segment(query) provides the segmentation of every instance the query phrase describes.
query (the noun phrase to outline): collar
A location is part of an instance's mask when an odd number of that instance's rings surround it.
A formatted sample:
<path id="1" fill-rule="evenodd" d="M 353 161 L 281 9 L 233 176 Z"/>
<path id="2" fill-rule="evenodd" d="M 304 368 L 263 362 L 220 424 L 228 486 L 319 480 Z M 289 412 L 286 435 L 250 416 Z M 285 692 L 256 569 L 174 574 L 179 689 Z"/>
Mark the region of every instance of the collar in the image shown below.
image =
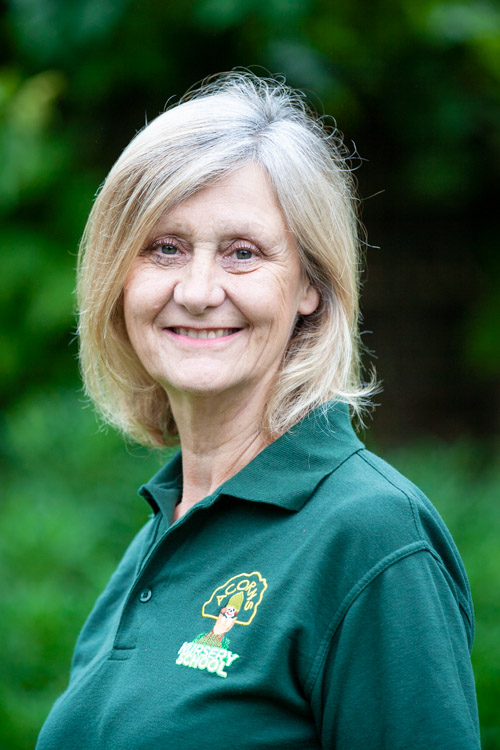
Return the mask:
<path id="1" fill-rule="evenodd" d="M 331 402 L 313 411 L 283 435 L 268 446 L 238 473 L 220 486 L 212 495 L 213 500 L 222 494 L 251 501 L 276 505 L 292 511 L 300 510 L 313 493 L 316 487 L 327 474 L 331 473 L 350 456 L 365 446 L 356 436 L 350 422 L 348 404 Z M 151 505 L 155 514 L 160 511 L 169 519 L 182 490 L 182 459 L 180 450 L 151 480 L 140 488 L 139 492 Z"/>

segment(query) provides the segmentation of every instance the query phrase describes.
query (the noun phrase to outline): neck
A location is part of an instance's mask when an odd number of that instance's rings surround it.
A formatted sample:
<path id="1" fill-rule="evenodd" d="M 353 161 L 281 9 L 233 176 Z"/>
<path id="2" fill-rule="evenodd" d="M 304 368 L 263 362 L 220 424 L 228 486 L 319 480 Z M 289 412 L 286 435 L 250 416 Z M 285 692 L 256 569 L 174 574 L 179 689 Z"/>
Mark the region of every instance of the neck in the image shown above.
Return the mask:
<path id="1" fill-rule="evenodd" d="M 178 428 L 182 450 L 183 474 L 183 493 L 181 503 L 176 507 L 175 519 L 179 518 L 197 502 L 208 495 L 251 461 L 268 443 L 262 435 L 261 420 L 266 400 L 267 388 L 245 397 L 240 394 L 200 395 L 175 392 L 168 393 L 173 415 Z"/>

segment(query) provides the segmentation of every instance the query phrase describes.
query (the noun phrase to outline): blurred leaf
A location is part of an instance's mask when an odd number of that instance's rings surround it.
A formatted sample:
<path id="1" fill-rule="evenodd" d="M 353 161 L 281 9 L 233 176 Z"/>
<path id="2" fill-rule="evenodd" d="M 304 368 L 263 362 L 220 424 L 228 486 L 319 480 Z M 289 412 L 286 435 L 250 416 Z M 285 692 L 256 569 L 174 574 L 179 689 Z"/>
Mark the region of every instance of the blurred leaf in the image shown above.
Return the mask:
<path id="1" fill-rule="evenodd" d="M 430 6 L 427 20 L 429 31 L 436 37 L 449 43 L 460 43 L 472 40 L 482 40 L 500 36 L 500 9 L 489 2 L 462 2 L 437 3 Z"/>
<path id="2" fill-rule="evenodd" d="M 51 139 L 48 133 L 48 128 L 53 118 L 56 102 L 64 89 L 65 83 L 63 75 L 54 71 L 45 71 L 23 81 L 19 75 L 8 69 L 0 71 L 0 89 L 2 93 L 0 101 L 0 159 L 2 163 L 2 170 L 0 174 L 0 210 L 12 209 L 16 204 L 25 190 L 40 190 L 49 183 L 64 165 L 66 154 L 64 144 Z"/>
<path id="3" fill-rule="evenodd" d="M 483 296 L 479 302 L 476 309 L 472 311 L 466 326 L 466 353 L 467 359 L 473 369 L 479 372 L 483 376 L 490 378 L 494 377 L 498 378 L 500 374 L 500 337 L 499 332 L 500 310 L 500 299 L 497 288 L 492 292 Z"/>
<path id="4" fill-rule="evenodd" d="M 74 257 L 54 239 L 21 226 L 9 226 L 0 235 L 0 308 L 5 330 L 0 339 L 0 395 L 21 382 L 30 382 L 33 376 L 40 371 L 40 358 L 48 356 L 48 346 L 57 341 L 57 351 L 50 354 L 51 366 L 57 369 L 62 361 L 68 357 L 67 349 L 59 350 L 59 340 L 61 336 L 66 337 L 66 345 L 74 327 L 72 290 L 74 285 Z"/>
<path id="5" fill-rule="evenodd" d="M 269 53 L 273 70 L 281 72 L 286 71 L 289 82 L 298 87 L 310 89 L 321 96 L 327 91 L 339 99 L 348 98 L 348 93 L 340 80 L 336 78 L 327 59 L 313 48 L 299 41 L 287 40 L 275 40 L 270 44 Z"/>
<path id="6" fill-rule="evenodd" d="M 194 6 L 193 19 L 202 28 L 224 30 L 242 21 L 251 9 L 252 5 L 251 0 L 201 0 Z"/>
<path id="7" fill-rule="evenodd" d="M 32 58 L 38 60 L 43 64 L 49 59 L 64 58 L 75 54 L 76 49 L 89 42 L 103 37 L 110 33 L 122 16 L 131 0 L 73 0 L 69 3 L 58 0 L 10 0 L 10 17 L 21 47 Z"/>

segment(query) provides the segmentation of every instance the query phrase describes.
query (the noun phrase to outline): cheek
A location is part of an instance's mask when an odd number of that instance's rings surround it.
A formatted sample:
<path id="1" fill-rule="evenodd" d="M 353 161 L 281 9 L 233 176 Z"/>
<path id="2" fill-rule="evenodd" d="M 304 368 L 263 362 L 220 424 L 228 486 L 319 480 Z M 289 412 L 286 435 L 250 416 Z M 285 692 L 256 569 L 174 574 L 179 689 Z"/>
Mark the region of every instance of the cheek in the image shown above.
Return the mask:
<path id="1" fill-rule="evenodd" d="M 261 276 L 251 288 L 244 285 L 238 291 L 238 296 L 233 298 L 240 310 L 251 323 L 262 332 L 266 330 L 266 335 L 288 336 L 293 328 L 298 309 L 298 286 L 295 278 L 288 275 L 275 273 L 265 277 Z"/>
<path id="2" fill-rule="evenodd" d="M 277 322 L 283 325 L 292 327 L 297 315 L 301 297 L 302 287 L 302 283 L 299 269 L 296 273 L 290 273 L 278 278 L 276 283 L 272 300 L 275 315 Z"/>
<path id="3" fill-rule="evenodd" d="M 165 286 L 157 283 L 153 283 L 147 277 L 142 279 L 140 275 L 137 275 L 126 281 L 123 294 L 124 304 L 124 316 L 127 327 L 142 323 L 152 322 L 156 316 L 163 308 L 168 300 L 168 295 Z"/>
<path id="4" fill-rule="evenodd" d="M 134 328 L 137 323 L 142 319 L 144 314 L 143 307 L 140 296 L 136 295 L 134 290 L 128 289 L 124 289 L 124 301 L 123 305 L 125 325 L 129 334 Z"/>

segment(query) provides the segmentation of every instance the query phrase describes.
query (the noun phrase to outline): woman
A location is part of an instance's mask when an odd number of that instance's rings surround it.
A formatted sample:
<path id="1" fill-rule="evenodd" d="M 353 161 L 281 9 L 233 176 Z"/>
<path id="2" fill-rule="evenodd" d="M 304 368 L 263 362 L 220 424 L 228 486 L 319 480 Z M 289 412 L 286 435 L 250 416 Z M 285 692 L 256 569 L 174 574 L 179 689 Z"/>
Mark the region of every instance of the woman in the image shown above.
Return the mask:
<path id="1" fill-rule="evenodd" d="M 153 121 L 129 145 L 111 171 L 95 203 L 83 241 L 79 286 L 82 368 L 88 391 L 107 420 L 141 442 L 162 447 L 178 434 L 182 450 L 140 490 L 155 515 L 135 538 L 78 637 L 69 687 L 55 705 L 40 735 L 38 749 L 215 748 L 230 742 L 246 749 L 281 748 L 479 748 L 474 686 L 469 657 L 473 630 L 472 604 L 463 565 L 442 520 L 418 489 L 362 446 L 350 426 L 349 411 L 358 412 L 372 390 L 359 382 L 356 221 L 352 183 L 339 140 L 306 110 L 301 95 L 276 82 L 238 73 L 220 76 Z"/>

